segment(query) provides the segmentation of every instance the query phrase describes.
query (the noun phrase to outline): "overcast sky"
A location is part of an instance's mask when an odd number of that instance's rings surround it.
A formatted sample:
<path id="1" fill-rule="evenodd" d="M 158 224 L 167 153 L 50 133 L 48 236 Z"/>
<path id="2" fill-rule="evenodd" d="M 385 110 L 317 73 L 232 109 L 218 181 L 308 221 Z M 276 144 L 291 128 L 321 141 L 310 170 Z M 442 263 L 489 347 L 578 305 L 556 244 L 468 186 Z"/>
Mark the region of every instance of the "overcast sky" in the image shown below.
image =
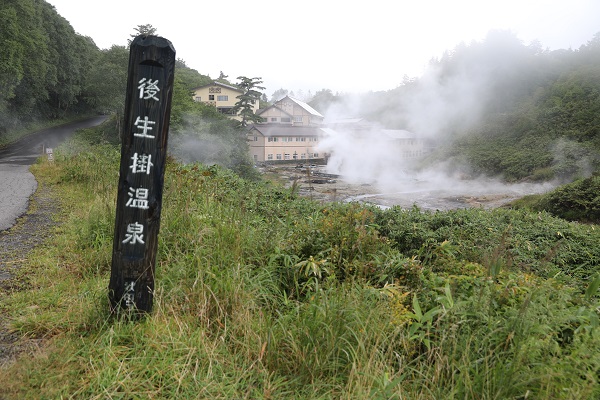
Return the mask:
<path id="1" fill-rule="evenodd" d="M 600 1 L 593 0 L 300 0 L 295 2 L 282 0 L 229 0 L 225 1 L 153 0 L 105 0 L 90 2 L 67 0 L 48 0 L 78 33 L 92 38 L 99 48 L 109 48 L 114 44 L 125 45 L 137 25 L 152 24 L 157 30 L 157 34 L 171 40 L 178 56 L 189 66 L 216 79 L 222 70 L 235 83 L 238 76 L 261 77 L 269 97 L 279 88 L 313 93 L 324 88 L 343 93 L 389 90 L 399 86 L 404 75 L 418 78 L 429 61 L 463 42 L 481 41 L 491 29 L 511 30 L 526 45 L 537 39 L 547 49 L 576 49 L 590 40 L 600 31 Z"/>

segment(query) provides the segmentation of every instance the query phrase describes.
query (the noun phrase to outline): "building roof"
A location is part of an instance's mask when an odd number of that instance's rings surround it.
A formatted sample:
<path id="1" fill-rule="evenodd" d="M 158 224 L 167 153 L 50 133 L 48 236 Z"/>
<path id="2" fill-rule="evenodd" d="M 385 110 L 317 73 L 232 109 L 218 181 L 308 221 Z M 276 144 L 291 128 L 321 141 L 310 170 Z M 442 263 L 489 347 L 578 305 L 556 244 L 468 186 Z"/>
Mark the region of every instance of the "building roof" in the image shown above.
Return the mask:
<path id="1" fill-rule="evenodd" d="M 333 127 L 337 129 L 356 130 L 366 130 L 379 129 L 379 125 L 364 118 L 340 118 L 338 119 L 329 121 L 325 121 L 326 125 Z"/>
<path id="2" fill-rule="evenodd" d="M 306 103 L 302 101 L 289 96 L 287 96 L 282 99 L 277 102 L 277 103 L 287 98 L 306 110 L 309 114 L 323 118 L 325 118 L 321 114 L 309 105 Z"/>
<path id="3" fill-rule="evenodd" d="M 299 105 L 311 114 L 319 117 L 324 118 L 322 114 L 321 114 L 316 110 L 306 103 L 297 99 L 288 96 L 288 97 L 297 104 Z"/>
<path id="4" fill-rule="evenodd" d="M 328 124 L 335 125 L 358 124 L 360 123 L 363 124 L 369 124 L 370 122 L 363 118 L 339 118 L 335 120 L 328 121 Z"/>
<path id="5" fill-rule="evenodd" d="M 285 136 L 296 136 L 300 137 L 305 136 L 313 136 L 322 135 L 324 132 L 322 128 L 315 127 L 309 126 L 294 126 L 278 124 L 259 124 L 257 125 L 253 125 L 251 129 L 250 127 L 249 134 L 254 130 L 258 131 L 261 134 L 266 137 Z"/>
<path id="6" fill-rule="evenodd" d="M 239 92 L 243 92 L 243 90 L 242 90 L 237 87 L 219 82 L 217 81 L 213 81 L 213 82 L 191 89 L 194 91 L 198 89 L 199 89 L 212 86 L 219 86 L 233 90 Z"/>
<path id="7" fill-rule="evenodd" d="M 263 109 L 257 110 L 259 111 L 255 114 L 259 115 L 263 114 L 265 112 L 270 109 L 276 109 L 289 116 L 292 117 L 292 115 L 287 112 L 279 107 L 275 105 L 272 105 Z"/>

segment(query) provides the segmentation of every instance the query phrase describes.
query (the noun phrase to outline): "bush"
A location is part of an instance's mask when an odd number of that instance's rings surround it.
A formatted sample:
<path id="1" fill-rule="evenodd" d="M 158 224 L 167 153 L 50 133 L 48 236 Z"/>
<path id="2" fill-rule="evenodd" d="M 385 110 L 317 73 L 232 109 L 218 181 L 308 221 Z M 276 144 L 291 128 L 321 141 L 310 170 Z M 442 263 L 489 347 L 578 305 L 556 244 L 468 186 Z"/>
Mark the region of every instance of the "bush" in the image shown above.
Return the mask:
<path id="1" fill-rule="evenodd" d="M 588 178 L 576 180 L 575 182 L 565 185 L 543 196 L 539 202 L 532 208 L 539 211 L 546 211 L 558 217 L 573 221 L 600 223 L 600 176 L 593 176 Z"/>

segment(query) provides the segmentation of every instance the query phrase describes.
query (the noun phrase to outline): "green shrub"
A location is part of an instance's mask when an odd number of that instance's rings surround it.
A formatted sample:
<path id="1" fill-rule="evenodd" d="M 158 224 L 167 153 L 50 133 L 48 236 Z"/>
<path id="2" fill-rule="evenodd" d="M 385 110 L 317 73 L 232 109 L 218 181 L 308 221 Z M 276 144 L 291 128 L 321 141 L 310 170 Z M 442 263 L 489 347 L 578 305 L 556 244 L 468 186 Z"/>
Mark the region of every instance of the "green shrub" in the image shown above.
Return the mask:
<path id="1" fill-rule="evenodd" d="M 560 187 L 542 197 L 538 204 L 533 207 L 536 210 L 544 210 L 558 217 L 573 221 L 600 223 L 600 176 L 593 176 L 591 177 L 577 180 L 569 184 Z"/>

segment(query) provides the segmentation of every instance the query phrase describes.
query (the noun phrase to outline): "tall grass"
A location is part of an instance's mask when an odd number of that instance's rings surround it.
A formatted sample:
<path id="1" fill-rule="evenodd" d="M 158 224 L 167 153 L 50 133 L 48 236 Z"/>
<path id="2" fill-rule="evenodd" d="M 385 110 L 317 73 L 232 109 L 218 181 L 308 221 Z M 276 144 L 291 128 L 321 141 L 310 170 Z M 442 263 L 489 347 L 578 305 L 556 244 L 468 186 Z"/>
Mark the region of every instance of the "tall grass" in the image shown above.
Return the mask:
<path id="1" fill-rule="evenodd" d="M 247 181 L 222 168 L 169 162 L 167 166 L 153 312 L 137 323 L 110 316 L 107 297 L 119 156 L 117 147 L 90 139 L 90 131 L 59 152 L 54 163 L 41 162 L 33 169 L 38 179 L 51 186 L 64 203 L 62 221 L 51 241 L 31 255 L 22 274 L 30 289 L 12 294 L 1 303 L 15 333 L 42 342 L 39 350 L 0 370 L 0 395 L 9 398 L 105 398 L 424 399 L 597 398 L 600 394 L 600 336 L 598 332 L 598 296 L 591 279 L 597 268 L 598 234 L 595 226 L 569 223 L 550 216 L 509 210 L 495 211 L 468 210 L 434 213 L 395 209 L 383 211 L 354 204 L 319 204 L 267 183 Z"/>

